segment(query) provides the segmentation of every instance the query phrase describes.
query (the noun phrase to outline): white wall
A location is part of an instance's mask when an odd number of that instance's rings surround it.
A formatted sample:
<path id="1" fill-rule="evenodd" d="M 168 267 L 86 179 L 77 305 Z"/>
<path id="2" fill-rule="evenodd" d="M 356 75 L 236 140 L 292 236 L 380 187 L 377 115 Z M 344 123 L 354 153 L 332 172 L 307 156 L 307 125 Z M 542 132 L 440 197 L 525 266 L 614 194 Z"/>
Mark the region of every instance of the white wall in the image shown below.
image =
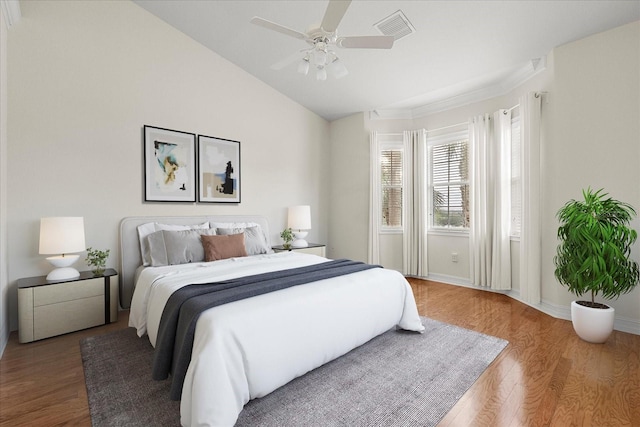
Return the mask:
<path id="1" fill-rule="evenodd" d="M 8 291 L 9 287 L 8 283 L 7 264 L 8 259 L 7 248 L 7 28 L 3 8 L 0 6 L 0 355 L 2 354 L 8 340 L 9 334 Z"/>
<path id="2" fill-rule="evenodd" d="M 347 258 L 367 262 L 369 183 L 369 136 L 364 127 L 364 114 L 360 113 L 331 122 L 331 130 L 330 161 L 325 175 L 330 183 L 330 197 L 328 202 L 329 220 L 328 256 L 332 258 Z"/>
<path id="3" fill-rule="evenodd" d="M 560 47 L 555 50 L 554 86 L 550 94 L 551 119 L 549 141 L 544 147 L 543 196 L 542 286 L 543 296 L 556 304 L 567 306 L 574 297 L 557 283 L 553 274 L 554 268 L 552 259 L 557 245 L 556 234 L 557 224 L 555 213 L 568 199 L 579 199 L 583 188 L 590 186 L 595 189 L 603 188 L 613 197 L 629 203 L 640 211 L 640 96 L 640 20 Z M 640 335 L 640 286 L 632 292 L 608 303 L 616 309 L 617 328 L 625 325 Z M 640 262 L 640 244 L 636 243 L 632 256 Z M 640 220 L 635 220 L 633 224 L 636 230 L 640 229 Z"/>
<path id="4" fill-rule="evenodd" d="M 8 157 L 8 230 L 11 327 L 17 328 L 15 280 L 21 277 L 45 274 L 50 268 L 38 251 L 39 218 L 46 216 L 84 216 L 87 246 L 113 250 L 107 264 L 117 268 L 118 225 L 123 216 L 148 215 L 263 214 L 270 220 L 273 243 L 279 243 L 278 233 L 286 226 L 286 207 L 291 205 L 311 204 L 314 226 L 308 240 L 326 242 L 328 221 L 321 209 L 327 202 L 329 122 L 328 123 L 129 1 L 59 1 L 51 2 L 22 2 L 22 21 L 8 33 L 9 112 Z M 143 202 L 142 126 L 146 124 L 241 141 L 242 202 L 238 205 L 218 204 L 168 204 Z"/>

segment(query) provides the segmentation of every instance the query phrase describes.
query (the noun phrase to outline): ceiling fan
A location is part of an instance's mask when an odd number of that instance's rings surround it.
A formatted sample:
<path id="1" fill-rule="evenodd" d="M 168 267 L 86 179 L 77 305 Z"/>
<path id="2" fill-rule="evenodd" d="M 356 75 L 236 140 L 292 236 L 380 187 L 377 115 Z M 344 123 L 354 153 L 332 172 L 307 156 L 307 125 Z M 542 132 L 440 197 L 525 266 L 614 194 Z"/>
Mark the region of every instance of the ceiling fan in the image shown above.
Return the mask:
<path id="1" fill-rule="evenodd" d="M 259 17 L 252 18 L 250 22 L 254 24 L 307 42 L 311 47 L 303 50 L 289 58 L 275 64 L 270 68 L 279 69 L 303 56 L 298 68 L 299 72 L 306 75 L 312 66 L 316 71 L 316 79 L 326 81 L 328 69 L 335 78 L 340 78 L 347 75 L 348 71 L 333 49 L 334 46 L 345 48 L 390 49 L 394 42 L 394 37 L 382 35 L 378 36 L 360 36 L 338 37 L 337 29 L 352 0 L 330 0 L 320 25 L 313 26 L 304 33 L 267 20 Z"/>

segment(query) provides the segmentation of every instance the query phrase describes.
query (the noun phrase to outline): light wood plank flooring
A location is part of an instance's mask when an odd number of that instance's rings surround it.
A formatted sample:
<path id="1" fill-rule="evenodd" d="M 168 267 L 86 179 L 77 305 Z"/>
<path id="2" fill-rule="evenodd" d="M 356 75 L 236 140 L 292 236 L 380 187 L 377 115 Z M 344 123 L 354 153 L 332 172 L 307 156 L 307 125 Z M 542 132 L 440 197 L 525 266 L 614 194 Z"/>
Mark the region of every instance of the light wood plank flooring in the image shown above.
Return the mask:
<path id="1" fill-rule="evenodd" d="M 636 426 L 640 426 L 640 336 L 615 331 L 605 344 L 592 344 L 582 341 L 576 336 L 570 321 L 555 319 L 504 295 L 460 287 L 410 279 L 421 315 L 508 340 L 510 344 L 498 357 L 442 421 L 440 426 Z"/>
<path id="2" fill-rule="evenodd" d="M 410 279 L 420 314 L 442 321 L 506 339 L 510 344 L 442 421 L 443 426 L 640 426 L 640 336 L 615 331 L 604 345 L 587 344 L 576 337 L 569 322 L 552 318 L 503 295 L 415 279 Z M 90 426 L 90 421 L 79 344 L 81 338 L 127 327 L 128 312 L 121 312 L 117 323 L 27 344 L 18 344 L 16 333 L 12 333 L 9 343 L 0 362 L 0 426 L 48 426 L 59 425 Z"/>

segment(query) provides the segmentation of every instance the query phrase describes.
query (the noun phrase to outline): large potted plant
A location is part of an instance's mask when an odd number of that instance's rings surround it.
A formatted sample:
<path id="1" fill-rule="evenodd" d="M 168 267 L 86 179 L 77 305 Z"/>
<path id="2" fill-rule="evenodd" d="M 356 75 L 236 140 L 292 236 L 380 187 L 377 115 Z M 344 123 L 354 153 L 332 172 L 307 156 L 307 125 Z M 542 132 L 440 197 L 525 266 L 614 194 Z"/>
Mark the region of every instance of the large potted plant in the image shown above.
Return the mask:
<path id="1" fill-rule="evenodd" d="M 636 212 L 631 205 L 611 198 L 601 189 L 595 192 L 589 188 L 583 191 L 583 201 L 570 200 L 556 213 L 560 223 L 557 234 L 560 241 L 554 261 L 556 267 L 555 276 L 561 284 L 567 286 L 568 290 L 579 298 L 585 294 L 590 294 L 590 301 L 573 301 L 571 305 L 572 323 L 577 334 L 586 341 L 597 343 L 604 343 L 613 330 L 615 312 L 612 307 L 594 300 L 599 293 L 604 299 L 613 299 L 631 291 L 639 283 L 640 273 L 638 263 L 630 259 L 631 247 L 637 238 L 637 232 L 628 226 Z"/>

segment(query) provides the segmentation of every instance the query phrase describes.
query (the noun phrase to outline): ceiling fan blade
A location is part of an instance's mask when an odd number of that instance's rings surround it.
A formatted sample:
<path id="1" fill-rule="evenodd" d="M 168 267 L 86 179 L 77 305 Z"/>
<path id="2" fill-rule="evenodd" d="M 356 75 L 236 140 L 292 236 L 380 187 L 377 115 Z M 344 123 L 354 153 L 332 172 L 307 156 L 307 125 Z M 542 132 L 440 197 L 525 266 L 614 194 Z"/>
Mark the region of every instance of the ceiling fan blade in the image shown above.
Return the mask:
<path id="1" fill-rule="evenodd" d="M 249 21 L 252 23 L 259 26 L 278 32 L 292 37 L 304 40 L 307 39 L 307 35 L 298 31 L 289 28 L 273 22 L 267 20 L 259 17 L 254 17 Z"/>
<path id="2" fill-rule="evenodd" d="M 338 26 L 345 14 L 352 0 L 330 0 L 326 10 L 321 24 L 321 28 L 325 31 L 331 33 L 335 32 Z"/>
<path id="3" fill-rule="evenodd" d="M 336 43 L 339 47 L 346 48 L 360 48 L 383 49 L 391 49 L 394 43 L 394 36 L 352 36 L 350 37 L 342 37 L 337 39 Z"/>

